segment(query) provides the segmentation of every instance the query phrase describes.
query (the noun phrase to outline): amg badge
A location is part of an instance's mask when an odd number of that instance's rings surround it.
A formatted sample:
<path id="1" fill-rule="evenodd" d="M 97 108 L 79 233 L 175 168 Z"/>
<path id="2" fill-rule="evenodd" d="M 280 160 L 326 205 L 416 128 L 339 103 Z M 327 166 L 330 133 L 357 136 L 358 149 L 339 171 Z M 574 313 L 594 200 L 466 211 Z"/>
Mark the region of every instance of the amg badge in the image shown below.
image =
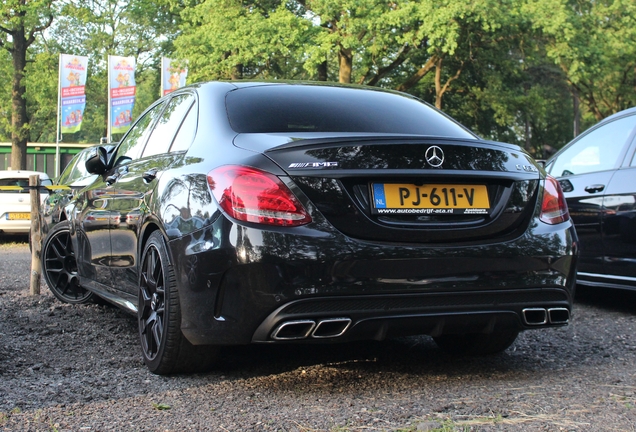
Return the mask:
<path id="1" fill-rule="evenodd" d="M 317 168 L 336 167 L 338 166 L 338 162 L 310 162 L 306 163 L 293 163 L 288 166 L 288 168 Z"/>

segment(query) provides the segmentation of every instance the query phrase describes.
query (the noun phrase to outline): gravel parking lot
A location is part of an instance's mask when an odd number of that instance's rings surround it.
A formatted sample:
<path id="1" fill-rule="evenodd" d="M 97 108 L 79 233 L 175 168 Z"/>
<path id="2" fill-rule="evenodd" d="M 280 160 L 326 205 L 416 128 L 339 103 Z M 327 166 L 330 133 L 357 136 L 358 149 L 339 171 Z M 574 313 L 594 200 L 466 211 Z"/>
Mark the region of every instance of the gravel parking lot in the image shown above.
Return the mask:
<path id="1" fill-rule="evenodd" d="M 24 431 L 171 431 L 194 430 L 231 431 L 415 431 L 419 430 L 462 431 L 636 431 L 636 293 L 579 290 L 572 324 L 565 328 L 525 332 L 507 352 L 494 357 L 456 358 L 442 353 L 428 337 L 343 345 L 315 346 L 255 346 L 226 349 L 219 364 L 209 373 L 163 377 L 149 374 L 140 357 L 135 318 L 115 308 L 102 305 L 68 306 L 57 301 L 43 284 L 41 297 L 29 297 L 30 254 L 26 243 L 2 238 L 0 246 L 0 430 Z"/>

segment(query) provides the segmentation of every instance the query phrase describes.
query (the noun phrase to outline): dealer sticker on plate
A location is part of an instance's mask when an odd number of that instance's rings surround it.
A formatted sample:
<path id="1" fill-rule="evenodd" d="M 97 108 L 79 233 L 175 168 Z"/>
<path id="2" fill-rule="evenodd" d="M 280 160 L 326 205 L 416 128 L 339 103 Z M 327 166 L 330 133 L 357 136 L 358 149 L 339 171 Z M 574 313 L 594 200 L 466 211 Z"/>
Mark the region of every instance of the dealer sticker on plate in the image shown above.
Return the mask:
<path id="1" fill-rule="evenodd" d="M 488 214 L 490 206 L 487 188 L 485 185 L 463 184 L 426 184 L 422 185 L 382 183 L 378 184 L 372 184 L 373 198 L 372 212 L 378 214 Z"/>

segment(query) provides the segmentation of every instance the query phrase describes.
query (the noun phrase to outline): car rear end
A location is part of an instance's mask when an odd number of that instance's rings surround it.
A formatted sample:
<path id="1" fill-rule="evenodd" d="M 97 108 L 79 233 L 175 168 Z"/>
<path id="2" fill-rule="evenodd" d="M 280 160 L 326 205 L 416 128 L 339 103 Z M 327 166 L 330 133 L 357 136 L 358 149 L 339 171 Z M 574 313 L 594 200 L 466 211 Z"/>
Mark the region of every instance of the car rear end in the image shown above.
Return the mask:
<path id="1" fill-rule="evenodd" d="M 187 295 L 181 296 L 185 315 L 181 329 L 194 344 L 209 344 L 348 341 L 417 334 L 434 335 L 492 334 L 566 325 L 570 320 L 574 289 L 577 253 L 576 236 L 559 186 L 518 146 L 484 141 L 467 132 L 396 135 L 386 131 L 370 133 L 323 132 L 300 117 L 289 124 L 297 130 L 285 133 L 262 129 L 237 134 L 233 144 L 245 153 L 245 163 L 220 164 L 208 173 L 208 185 L 222 215 L 209 228 L 173 241 L 180 283 Z"/>
<path id="2" fill-rule="evenodd" d="M 259 326 L 253 338 L 258 341 L 335 338 L 348 339 L 379 338 L 404 334 L 436 334 L 491 331 L 513 327 L 520 330 L 568 323 L 570 315 L 574 283 L 575 235 L 556 181 L 542 177 L 533 161 L 521 151 L 490 143 L 441 139 L 387 139 L 303 141 L 273 149 L 265 154 L 287 171 L 290 187 L 299 187 L 314 222 L 336 237 L 335 242 L 324 241 L 324 248 L 312 247 L 321 260 L 311 259 L 281 263 L 293 288 L 287 291 L 286 297 L 293 300 L 278 308 Z M 443 168 L 431 166 L 427 159 L 432 149 L 443 155 L 445 162 Z M 343 154 L 356 154 L 348 162 Z M 308 160 L 314 161 L 308 166 L 297 164 Z M 318 154 L 324 159 L 315 163 Z"/>

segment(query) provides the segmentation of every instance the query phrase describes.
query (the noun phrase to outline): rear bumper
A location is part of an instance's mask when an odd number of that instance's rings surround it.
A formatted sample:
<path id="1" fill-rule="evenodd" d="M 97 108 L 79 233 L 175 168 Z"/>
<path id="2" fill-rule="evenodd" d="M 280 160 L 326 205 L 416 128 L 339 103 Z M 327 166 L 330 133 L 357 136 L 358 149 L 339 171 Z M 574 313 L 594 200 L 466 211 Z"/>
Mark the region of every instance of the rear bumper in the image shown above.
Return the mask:
<path id="1" fill-rule="evenodd" d="M 194 234 L 170 242 L 181 300 L 183 333 L 193 344 L 223 344 L 272 343 L 298 340 L 324 342 L 376 339 L 403 335 L 489 332 L 512 328 L 521 330 L 566 324 L 570 314 L 574 293 L 577 252 L 576 234 L 570 223 L 557 226 L 540 225 L 516 240 L 499 243 L 454 246 L 375 243 L 355 241 L 338 234 L 321 236 L 311 232 L 298 230 L 291 236 L 284 231 L 265 231 L 239 226 L 211 227 Z M 523 309 L 550 310 L 566 311 L 552 322 L 547 318 L 545 323 L 528 322 Z M 281 326 L 296 321 L 307 324 L 284 329 L 283 336 L 278 338 Z M 229 238 L 215 238 L 214 232 L 230 232 Z M 233 224 L 221 217 L 216 224 Z M 300 337 L 293 337 L 297 329 Z"/>
<path id="2" fill-rule="evenodd" d="M 15 220 L 11 221 L 6 219 L 3 215 L 1 220 L 0 218 L 0 233 L 5 234 L 26 234 L 30 232 L 31 226 L 31 220 Z"/>
<path id="3" fill-rule="evenodd" d="M 523 290 L 435 294 L 406 294 L 395 296 L 364 296 L 299 300 L 286 304 L 269 315 L 256 330 L 252 342 L 270 342 L 300 340 L 315 341 L 326 339 L 345 341 L 368 339 L 382 340 L 389 337 L 422 334 L 434 336 L 451 333 L 487 333 L 513 328 L 520 330 L 568 324 L 571 307 L 566 291 L 559 289 L 529 289 Z M 550 320 L 548 311 L 562 310 L 568 319 Z M 529 312 L 544 311 L 545 320 L 533 319 Z"/>

